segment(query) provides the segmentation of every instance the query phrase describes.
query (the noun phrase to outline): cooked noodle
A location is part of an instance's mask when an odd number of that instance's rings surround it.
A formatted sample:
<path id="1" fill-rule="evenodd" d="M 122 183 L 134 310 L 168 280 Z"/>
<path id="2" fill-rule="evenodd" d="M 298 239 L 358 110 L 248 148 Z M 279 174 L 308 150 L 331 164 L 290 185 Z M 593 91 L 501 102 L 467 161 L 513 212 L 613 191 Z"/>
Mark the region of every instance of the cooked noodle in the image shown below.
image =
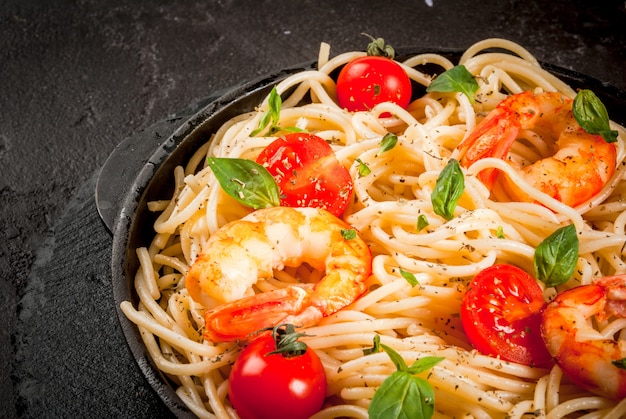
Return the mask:
<path id="1" fill-rule="evenodd" d="M 373 251 L 373 268 L 368 293 L 348 307 L 307 329 L 306 343 L 318 353 L 327 370 L 329 404 L 314 418 L 350 417 L 366 419 L 368 405 L 379 384 L 396 369 L 385 352 L 364 355 L 362 349 L 371 347 L 375 334 L 410 362 L 428 355 L 446 357 L 427 374 L 436 396 L 435 417 L 505 418 L 582 416 L 589 417 L 625 417 L 626 405 L 578 389 L 562 375 L 558 366 L 548 370 L 507 362 L 473 351 L 464 334 L 459 315 L 461 299 L 469 280 L 483 269 L 496 263 L 511 263 L 533 273 L 533 250 L 548 235 L 564 224 L 575 224 L 580 238 L 580 258 L 574 277 L 562 288 L 591 283 L 598 276 L 626 273 L 624 258 L 626 214 L 622 196 L 625 192 L 624 171 L 626 130 L 612 122 L 611 129 L 618 130 L 616 174 L 606 187 L 588 203 L 573 209 L 544 195 L 525 182 L 507 163 L 498 159 L 483 159 L 465 171 L 466 189 L 450 222 L 434 213 L 430 197 L 439 174 L 454 155 L 454 149 L 483 116 L 507 95 L 531 89 L 561 92 L 573 98 L 575 91 L 541 67 L 534 57 L 520 46 L 500 39 L 488 39 L 470 47 L 460 60 L 477 78 L 480 87 L 474 105 L 462 94 L 429 93 L 414 101 L 407 110 L 386 102 L 369 111 L 351 114 L 339 108 L 333 99 L 336 87 L 329 73 L 364 53 L 350 52 L 329 59 L 327 46 L 320 51 L 321 69 L 295 74 L 276 85 L 283 98 L 280 126 L 298 126 L 328 140 L 354 180 L 355 199 L 342 218 L 355 227 Z M 136 250 L 141 266 L 134 279 L 140 306 L 122 303 L 122 310 L 138 327 L 154 362 L 170 379 L 182 400 L 200 417 L 237 417 L 227 398 L 227 381 L 231 365 L 238 355 L 237 344 L 202 341 L 203 307 L 191 300 L 185 288 L 184 275 L 212 233 L 226 222 L 239 219 L 249 211 L 224 194 L 205 161 L 206 156 L 254 158 L 275 137 L 249 138 L 267 107 L 267 100 L 258 109 L 229 121 L 190 159 L 187 167 L 178 167 L 173 175 L 174 197 L 148 204 L 151 210 L 160 212 L 151 246 Z M 490 191 L 474 176 L 486 167 L 497 167 L 542 205 L 507 201 L 502 190 Z M 406 71 L 417 84 L 428 85 L 432 76 L 420 70 L 425 63 L 447 69 L 456 64 L 437 54 L 422 54 L 404 61 Z M 259 281 L 252 292 L 264 292 L 317 274 L 303 267 L 277 272 L 275 279 Z M 512 150 L 513 158 L 529 158 L 546 145 L 527 143 Z M 395 149 L 379 154 L 381 137 L 391 131 L 399 136 Z M 626 336 L 626 323 L 622 321 L 611 324 L 606 334 Z M 414 273 L 419 284 L 413 288 L 401 275 L 400 269 Z M 419 214 L 427 217 L 429 227 L 417 232 L 416 221 Z M 371 174 L 359 177 L 357 158 L 369 166 Z M 388 111 L 394 118 L 378 118 Z M 500 228 L 505 238 L 497 237 Z"/>

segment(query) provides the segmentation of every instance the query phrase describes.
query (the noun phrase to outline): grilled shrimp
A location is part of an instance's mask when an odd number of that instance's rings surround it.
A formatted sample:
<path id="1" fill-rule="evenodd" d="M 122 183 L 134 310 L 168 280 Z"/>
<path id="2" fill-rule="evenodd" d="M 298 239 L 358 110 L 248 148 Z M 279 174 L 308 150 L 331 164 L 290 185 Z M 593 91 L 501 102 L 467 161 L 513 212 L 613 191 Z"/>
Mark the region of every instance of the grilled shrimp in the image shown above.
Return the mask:
<path id="1" fill-rule="evenodd" d="M 366 291 L 365 281 L 371 273 L 371 252 L 365 242 L 357 235 L 350 237 L 348 233 L 354 231 L 352 227 L 325 210 L 309 208 L 273 207 L 255 211 L 242 219 L 227 224 L 211 236 L 205 248 L 190 268 L 186 276 L 185 283 L 191 297 L 197 302 L 208 308 L 205 312 L 205 337 L 213 341 L 230 341 L 244 338 L 261 329 L 283 323 L 292 323 L 299 326 L 309 326 L 348 305 Z M 251 287 L 261 278 L 271 278 L 274 271 L 289 267 L 298 267 L 304 263 L 324 272 L 324 276 L 312 288 L 306 289 L 295 285 L 250 296 Z"/>
<path id="2" fill-rule="evenodd" d="M 527 91 L 507 97 L 492 110 L 460 144 L 457 149 L 461 155 L 460 164 L 466 168 L 482 158 L 491 157 L 506 159 L 513 143 L 518 139 L 522 130 L 530 130 L 541 136 L 551 154 L 526 165 L 509 162 L 525 179 L 530 185 L 563 203 L 573 207 L 582 203 L 596 195 L 614 174 L 616 165 L 616 150 L 614 145 L 605 141 L 601 136 L 587 133 L 578 123 L 573 116 L 571 99 L 559 93 L 547 92 L 537 94 Z M 488 188 L 492 188 L 498 177 L 497 169 L 487 169 L 480 172 L 478 177 Z M 504 182 L 511 197 L 521 201 L 529 201 L 528 196 L 506 178 Z"/>
<path id="3" fill-rule="evenodd" d="M 610 318 L 626 318 L 626 275 L 602 278 L 592 285 L 582 285 L 560 293 L 545 309 L 542 325 L 542 334 L 549 351 L 568 378 L 582 388 L 599 395 L 616 399 L 626 398 L 626 341 L 624 335 L 618 337 L 606 336 L 594 328 L 592 318 L 602 322 Z"/>

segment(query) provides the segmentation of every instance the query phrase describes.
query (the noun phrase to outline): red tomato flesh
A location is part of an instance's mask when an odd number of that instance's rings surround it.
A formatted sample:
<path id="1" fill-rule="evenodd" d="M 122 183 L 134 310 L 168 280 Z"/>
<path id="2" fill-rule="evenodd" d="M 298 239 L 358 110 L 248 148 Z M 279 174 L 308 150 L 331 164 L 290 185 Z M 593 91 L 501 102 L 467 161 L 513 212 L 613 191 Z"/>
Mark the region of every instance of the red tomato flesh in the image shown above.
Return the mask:
<path id="1" fill-rule="evenodd" d="M 327 384 L 324 368 L 316 353 L 309 348 L 303 355 L 287 358 L 280 354 L 266 355 L 277 349 L 271 334 L 265 334 L 252 341 L 242 351 L 232 369 L 229 380 L 229 398 L 241 419 L 306 419 L 321 409 L 326 393 Z"/>
<path id="2" fill-rule="evenodd" d="M 553 361 L 542 338 L 540 329 L 542 314 L 546 306 L 541 289 L 533 277 L 523 270 L 512 265 L 500 264 L 485 269 L 473 279 L 463 299 L 461 310 L 461 317 L 464 330 L 471 344 L 481 353 L 498 357 L 508 361 L 542 367 L 551 367 Z"/>
<path id="3" fill-rule="evenodd" d="M 412 91 L 411 82 L 403 68 L 396 62 L 388 58 L 377 56 L 368 56 L 355 59 L 344 66 L 337 79 L 337 99 L 340 106 L 352 112 L 369 110 L 379 103 L 388 102 L 393 102 L 404 108 L 410 103 Z"/>
<path id="4" fill-rule="evenodd" d="M 307 133 L 290 133 L 274 141 L 261 152 L 256 161 L 267 169 L 277 181 L 281 195 L 281 205 L 293 207 L 313 207 L 325 209 L 338 217 L 343 213 L 349 202 L 353 188 L 352 179 L 348 171 L 337 159 L 330 145 L 320 137 Z"/>

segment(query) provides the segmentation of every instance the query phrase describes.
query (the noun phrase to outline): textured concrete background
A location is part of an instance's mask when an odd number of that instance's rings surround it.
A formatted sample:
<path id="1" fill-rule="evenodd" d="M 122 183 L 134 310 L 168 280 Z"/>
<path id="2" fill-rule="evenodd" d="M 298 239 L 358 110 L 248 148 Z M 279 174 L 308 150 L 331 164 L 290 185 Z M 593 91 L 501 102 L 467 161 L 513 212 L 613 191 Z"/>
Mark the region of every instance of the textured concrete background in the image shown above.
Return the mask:
<path id="1" fill-rule="evenodd" d="M 99 223 L 93 202 L 94 179 L 100 166 L 118 143 L 213 92 L 283 67 L 315 59 L 320 41 L 330 42 L 333 52 L 364 48 L 363 32 L 382 37 L 394 45 L 462 49 L 485 37 L 500 36 L 519 42 L 544 61 L 584 73 L 626 90 L 626 40 L 623 31 L 626 13 L 624 1 L 470 1 L 466 0 L 316 1 L 181 1 L 9 0 L 0 7 L 0 308 L 4 325 L 0 331 L 0 417 L 85 416 L 145 417 L 167 415 L 167 411 L 143 380 L 126 349 L 114 316 L 108 271 L 111 240 Z"/>

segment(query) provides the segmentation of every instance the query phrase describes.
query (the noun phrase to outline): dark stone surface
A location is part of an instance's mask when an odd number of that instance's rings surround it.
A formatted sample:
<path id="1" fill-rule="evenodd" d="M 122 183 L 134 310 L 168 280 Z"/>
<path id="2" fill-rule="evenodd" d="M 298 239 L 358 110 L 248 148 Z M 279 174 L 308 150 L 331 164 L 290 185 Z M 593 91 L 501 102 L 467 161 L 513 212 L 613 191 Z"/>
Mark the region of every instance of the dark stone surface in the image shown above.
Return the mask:
<path id="1" fill-rule="evenodd" d="M 363 32 L 382 37 L 395 45 L 463 49 L 478 40 L 496 35 L 521 43 L 543 61 L 582 72 L 626 90 L 626 39 L 622 30 L 626 17 L 624 1 L 505 1 L 497 2 L 446 0 L 418 1 L 234 1 L 64 1 L 4 0 L 0 15 L 0 307 L 5 325 L 0 331 L 0 417 L 161 417 L 169 414 L 140 374 L 127 349 L 115 317 L 111 291 L 109 267 L 111 239 L 97 217 L 93 191 L 98 170 L 119 141 L 141 131 L 214 92 L 280 68 L 315 59 L 320 41 L 330 42 L 333 53 L 364 48 Z"/>

